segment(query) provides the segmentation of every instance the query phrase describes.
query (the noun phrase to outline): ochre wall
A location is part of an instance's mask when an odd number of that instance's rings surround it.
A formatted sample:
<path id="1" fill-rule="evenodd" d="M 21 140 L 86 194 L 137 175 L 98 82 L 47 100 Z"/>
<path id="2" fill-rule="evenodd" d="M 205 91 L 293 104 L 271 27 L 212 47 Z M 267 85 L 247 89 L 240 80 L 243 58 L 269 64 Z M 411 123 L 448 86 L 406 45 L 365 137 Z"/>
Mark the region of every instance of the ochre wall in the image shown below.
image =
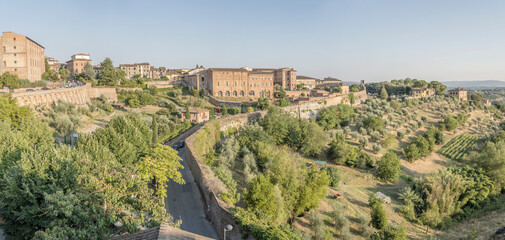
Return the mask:
<path id="1" fill-rule="evenodd" d="M 49 90 L 42 91 L 26 92 L 26 90 L 23 92 L 12 93 L 12 97 L 17 98 L 17 103 L 21 106 L 29 106 L 30 108 L 34 108 L 38 106 L 42 106 L 51 107 L 52 104 L 60 100 L 73 103 L 79 106 L 82 106 L 89 102 L 91 98 L 100 97 L 103 93 L 110 101 L 117 101 L 116 88 L 94 88 L 87 84 L 86 85 L 73 88 L 61 88 Z"/>

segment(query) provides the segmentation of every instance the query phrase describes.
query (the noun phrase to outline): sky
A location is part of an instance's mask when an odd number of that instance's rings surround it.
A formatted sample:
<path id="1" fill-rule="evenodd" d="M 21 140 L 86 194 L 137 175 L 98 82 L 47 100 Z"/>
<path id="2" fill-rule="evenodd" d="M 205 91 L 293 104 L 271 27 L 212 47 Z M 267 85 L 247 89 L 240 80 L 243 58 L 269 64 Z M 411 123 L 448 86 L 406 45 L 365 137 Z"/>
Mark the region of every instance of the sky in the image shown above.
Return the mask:
<path id="1" fill-rule="evenodd" d="M 260 67 L 269 68 L 292 67 L 297 70 L 297 74 L 320 78 L 331 76 L 347 81 L 358 81 L 362 79 L 368 82 L 385 81 L 407 77 L 434 81 L 505 80 L 505 1 L 421 0 L 258 0 L 253 1 L 235 0 L 128 1 L 101 0 L 97 1 L 50 1 L 1 0 L 0 31 L 12 31 L 27 36 L 44 46 L 46 55 L 63 62 L 70 60 L 70 56 L 77 53 L 89 53 L 95 65 L 107 57 L 111 58 L 116 66 L 124 63 L 147 62 L 157 67 L 162 66 L 169 68 L 190 68 L 200 65 L 207 67 Z"/>

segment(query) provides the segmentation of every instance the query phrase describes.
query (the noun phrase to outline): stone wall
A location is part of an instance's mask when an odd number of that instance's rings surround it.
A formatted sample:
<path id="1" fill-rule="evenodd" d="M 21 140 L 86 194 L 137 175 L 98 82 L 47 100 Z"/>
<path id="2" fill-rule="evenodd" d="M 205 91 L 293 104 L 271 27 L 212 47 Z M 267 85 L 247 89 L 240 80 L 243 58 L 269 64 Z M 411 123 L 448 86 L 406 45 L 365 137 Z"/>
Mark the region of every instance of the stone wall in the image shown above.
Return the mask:
<path id="1" fill-rule="evenodd" d="M 108 99 L 115 102 L 118 101 L 117 96 L 116 88 L 114 87 L 91 87 L 91 85 L 88 89 L 89 98 L 97 98 L 103 95 Z"/>
<path id="2" fill-rule="evenodd" d="M 23 106 L 29 106 L 30 108 L 34 108 L 38 106 L 51 107 L 53 103 L 57 102 L 59 100 L 72 103 L 78 106 L 83 106 L 90 101 L 91 98 L 95 98 L 104 95 L 111 101 L 117 101 L 117 96 L 115 88 L 95 88 L 90 86 L 90 84 L 85 84 L 87 85 L 71 88 L 61 88 L 41 91 L 23 92 L 18 92 L 12 93 L 12 97 L 17 99 L 18 105 Z"/>
<path id="3" fill-rule="evenodd" d="M 158 88 L 170 88 L 184 85 L 182 80 L 177 80 L 175 81 L 154 81 L 146 82 L 147 87 L 154 86 L 155 86 Z"/>

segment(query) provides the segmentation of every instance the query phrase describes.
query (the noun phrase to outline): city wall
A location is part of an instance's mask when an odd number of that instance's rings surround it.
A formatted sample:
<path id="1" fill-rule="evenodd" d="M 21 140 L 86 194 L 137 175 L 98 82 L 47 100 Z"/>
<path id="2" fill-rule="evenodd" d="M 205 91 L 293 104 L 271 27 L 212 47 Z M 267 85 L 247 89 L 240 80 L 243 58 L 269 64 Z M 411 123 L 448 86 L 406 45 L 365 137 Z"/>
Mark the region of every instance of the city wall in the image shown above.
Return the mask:
<path id="1" fill-rule="evenodd" d="M 154 86 L 155 86 L 158 88 L 171 88 L 173 87 L 182 86 L 183 84 L 182 80 L 177 80 L 173 81 L 154 81 L 146 82 L 147 87 Z"/>
<path id="2" fill-rule="evenodd" d="M 216 196 L 226 190 L 221 181 L 214 174 L 210 167 L 204 164 L 203 160 L 196 153 L 194 146 L 195 137 L 199 131 L 205 131 L 204 126 L 201 128 L 186 139 L 186 143 L 185 158 L 205 201 L 209 206 L 210 211 L 206 212 L 207 216 L 211 220 L 216 231 L 222 240 L 223 236 L 223 230 L 225 226 L 229 224 L 233 225 L 233 230 L 227 233 L 228 239 L 242 239 L 238 224 L 234 221 L 232 213 L 225 208 L 226 204 Z M 318 99 L 318 101 L 312 101 L 286 107 L 283 109 L 303 118 L 311 118 L 316 117 L 320 109 L 342 103 L 345 96 L 341 96 L 328 99 Z M 260 111 L 256 112 L 240 114 L 218 119 L 219 124 L 222 131 L 232 128 L 236 128 L 257 121 L 266 114 L 266 111 Z M 354 93 L 356 101 L 356 105 L 361 104 L 367 97 L 365 90 L 360 92 Z M 248 239 L 253 239 L 251 235 Z"/>
<path id="3" fill-rule="evenodd" d="M 16 92 L 12 93 L 12 97 L 17 99 L 18 105 L 23 106 L 29 106 L 30 108 L 34 108 L 39 106 L 50 107 L 59 100 L 75 104 L 79 106 L 83 106 L 90 101 L 91 97 L 92 98 L 100 97 L 103 93 L 110 101 L 117 101 L 117 96 L 115 88 L 106 88 L 98 87 L 100 88 L 91 87 L 90 84 L 85 84 L 87 85 L 71 88 L 61 88 L 42 91 L 25 92 Z"/>

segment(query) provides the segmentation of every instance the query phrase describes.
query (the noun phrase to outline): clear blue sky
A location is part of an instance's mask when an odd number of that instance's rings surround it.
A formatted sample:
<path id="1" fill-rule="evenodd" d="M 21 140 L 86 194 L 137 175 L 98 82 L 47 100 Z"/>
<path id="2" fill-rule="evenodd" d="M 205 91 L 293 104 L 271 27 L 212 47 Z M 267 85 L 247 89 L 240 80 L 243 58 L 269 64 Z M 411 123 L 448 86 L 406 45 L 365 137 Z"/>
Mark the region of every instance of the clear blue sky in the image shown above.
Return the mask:
<path id="1" fill-rule="evenodd" d="M 381 81 L 408 77 L 429 80 L 505 80 L 505 1 L 374 0 L 320 1 L 273 0 L 233 1 L 208 0 L 154 1 L 141 0 L 133 1 L 34 1 L 12 0 L 3 2 L 0 17 L 0 31 L 11 31 L 26 35 L 43 45 L 46 49 L 46 54 L 62 62 L 69 60 L 71 55 L 79 52 L 92 54 L 93 64 L 101 62 L 106 57 L 110 57 L 116 66 L 121 63 L 148 62 L 153 65 L 171 68 L 189 68 L 199 64 L 208 67 L 294 67 L 300 75 L 319 77 L 332 76 L 348 81 Z"/>

